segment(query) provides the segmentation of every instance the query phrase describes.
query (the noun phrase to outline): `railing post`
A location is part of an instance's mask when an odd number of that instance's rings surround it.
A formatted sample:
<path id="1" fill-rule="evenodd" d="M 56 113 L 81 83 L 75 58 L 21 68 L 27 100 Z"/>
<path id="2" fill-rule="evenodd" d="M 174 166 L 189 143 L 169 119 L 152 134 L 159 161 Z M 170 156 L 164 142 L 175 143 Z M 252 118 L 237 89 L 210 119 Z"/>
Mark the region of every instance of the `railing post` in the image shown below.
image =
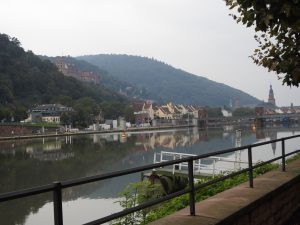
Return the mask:
<path id="1" fill-rule="evenodd" d="M 285 172 L 286 170 L 285 154 L 285 141 L 286 140 L 282 139 L 282 171 Z"/>
<path id="2" fill-rule="evenodd" d="M 253 188 L 253 172 L 252 157 L 252 148 L 250 147 L 248 147 L 248 160 L 249 176 L 249 184 L 250 188 Z"/>
<path id="3" fill-rule="evenodd" d="M 195 196 L 194 179 L 194 172 L 193 157 L 190 157 L 188 161 L 188 168 L 189 186 L 190 190 L 191 190 L 189 194 L 190 214 L 191 216 L 195 216 Z"/>
<path id="4" fill-rule="evenodd" d="M 61 183 L 59 182 L 54 182 L 55 188 L 54 186 L 53 196 L 54 214 L 54 225 L 63 225 L 63 220 L 62 203 L 62 194 Z"/>

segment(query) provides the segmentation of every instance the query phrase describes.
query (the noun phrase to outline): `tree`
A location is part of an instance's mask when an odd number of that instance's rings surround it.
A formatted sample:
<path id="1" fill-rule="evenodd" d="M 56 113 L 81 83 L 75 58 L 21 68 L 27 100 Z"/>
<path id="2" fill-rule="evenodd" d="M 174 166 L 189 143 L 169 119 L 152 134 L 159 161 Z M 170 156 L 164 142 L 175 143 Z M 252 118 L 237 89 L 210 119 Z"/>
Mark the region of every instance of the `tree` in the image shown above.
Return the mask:
<path id="1" fill-rule="evenodd" d="M 211 118 L 216 117 L 223 117 L 222 110 L 221 108 L 208 108 L 210 107 L 206 108 L 208 116 L 209 117 Z"/>
<path id="2" fill-rule="evenodd" d="M 74 108 L 74 109 L 76 112 L 74 119 L 77 124 L 77 125 L 85 127 L 95 122 L 94 119 L 95 116 L 99 114 L 100 110 L 98 103 L 92 98 L 90 97 L 84 97 L 75 101 Z"/>
<path id="3" fill-rule="evenodd" d="M 135 121 L 134 111 L 132 106 L 130 105 L 126 106 L 125 106 L 124 110 L 124 114 L 126 121 L 128 121 L 132 123 L 136 122 Z"/>
<path id="4" fill-rule="evenodd" d="M 230 9 L 234 9 L 238 12 L 231 16 L 239 23 L 241 23 L 249 27 L 254 26 L 256 33 L 254 37 L 258 42 L 258 48 L 254 50 L 254 53 L 251 57 L 255 63 L 277 73 L 279 79 L 282 79 L 283 83 L 289 86 L 293 85 L 298 87 L 300 82 L 300 0 L 287 0 L 283 1 L 277 0 L 261 0 L 257 1 L 251 0 L 225 0 Z"/>
<path id="5" fill-rule="evenodd" d="M 248 116 L 254 116 L 255 114 L 255 110 L 252 108 L 238 108 L 233 111 L 233 116 L 239 117 Z"/>
<path id="6" fill-rule="evenodd" d="M 105 119 L 118 119 L 119 116 L 125 116 L 126 120 L 133 121 L 134 121 L 133 108 L 127 105 L 127 103 L 118 102 L 114 101 L 106 101 L 101 104 L 101 108 L 103 111 L 103 115 Z"/>
<path id="7" fill-rule="evenodd" d="M 134 183 L 130 183 L 125 189 L 125 190 L 120 193 L 121 200 L 117 201 L 123 209 L 128 209 L 149 201 L 157 199 L 163 196 L 163 190 L 160 184 L 153 184 L 147 180 L 142 180 L 144 181 Z M 146 224 L 147 222 L 147 217 L 149 213 L 153 209 L 157 208 L 159 206 L 153 206 L 153 207 L 145 209 L 139 211 L 120 218 L 112 222 L 113 225 L 125 225 Z"/>
<path id="8" fill-rule="evenodd" d="M 5 122 L 10 121 L 11 118 L 13 114 L 12 110 L 10 108 L 1 106 L 0 109 L 0 123 L 1 121 Z"/>
<path id="9" fill-rule="evenodd" d="M 70 125 L 72 124 L 74 119 L 73 120 L 74 114 L 74 112 L 63 112 L 61 115 L 60 119 L 60 123 L 63 125 Z"/>
<path id="10" fill-rule="evenodd" d="M 20 121 L 26 119 L 28 116 L 26 111 L 28 110 L 25 107 L 21 106 L 17 106 L 14 110 L 13 116 L 14 116 L 15 121 Z"/>

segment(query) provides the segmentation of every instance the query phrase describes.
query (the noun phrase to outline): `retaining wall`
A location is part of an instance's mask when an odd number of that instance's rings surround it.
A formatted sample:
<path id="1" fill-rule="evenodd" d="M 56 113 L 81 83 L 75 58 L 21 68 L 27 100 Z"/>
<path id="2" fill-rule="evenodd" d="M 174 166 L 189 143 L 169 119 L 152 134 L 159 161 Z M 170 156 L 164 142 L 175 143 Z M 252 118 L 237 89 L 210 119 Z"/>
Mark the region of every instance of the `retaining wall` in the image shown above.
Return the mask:
<path id="1" fill-rule="evenodd" d="M 296 160 L 287 166 L 287 172 L 273 171 L 267 173 L 254 179 L 254 188 L 249 188 L 248 182 L 223 192 L 196 204 L 196 216 L 189 216 L 189 207 L 151 223 L 151 225 L 163 225 L 172 224 L 183 225 L 187 224 L 191 225 L 195 224 L 200 225 L 260 225 L 300 225 L 298 213 L 300 206 L 300 160 Z"/>

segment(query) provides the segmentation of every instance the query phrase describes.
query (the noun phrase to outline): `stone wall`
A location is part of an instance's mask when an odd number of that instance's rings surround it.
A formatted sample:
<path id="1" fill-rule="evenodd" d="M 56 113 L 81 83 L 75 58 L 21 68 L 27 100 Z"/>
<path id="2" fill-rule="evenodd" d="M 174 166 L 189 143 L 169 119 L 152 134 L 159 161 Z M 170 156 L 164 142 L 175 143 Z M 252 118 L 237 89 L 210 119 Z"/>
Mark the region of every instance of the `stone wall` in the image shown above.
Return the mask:
<path id="1" fill-rule="evenodd" d="M 12 136 L 16 136 L 27 135 L 32 134 L 33 129 L 31 128 L 21 126 L 7 125 L 1 125 L 0 128 L 0 136 L 3 137 Z"/>
<path id="2" fill-rule="evenodd" d="M 287 165 L 287 171 L 283 172 L 279 170 L 272 171 L 262 175 L 254 179 L 254 188 L 250 188 L 248 182 L 242 184 L 227 190 L 209 198 L 196 204 L 196 216 L 190 216 L 188 207 L 170 215 L 150 223 L 152 225 L 167 225 L 171 224 L 178 225 L 239 225 L 300 225 L 300 160 L 297 160 Z"/>
<path id="3" fill-rule="evenodd" d="M 41 130 L 41 127 L 37 127 L 21 125 L 0 125 L 0 137 L 1 137 L 20 136 L 36 134 L 38 130 Z M 55 132 L 56 128 L 54 127 L 47 127 L 45 132 L 47 133 L 51 132 Z"/>
<path id="4" fill-rule="evenodd" d="M 293 215 L 300 207 L 300 175 L 298 177 L 283 185 L 259 199 L 254 202 L 243 208 L 238 212 L 218 223 L 217 224 L 221 225 L 225 224 L 240 225 L 282 225 L 287 223 Z M 288 222 L 288 224 L 295 225 L 300 225 L 300 221 L 293 221 L 292 223 Z"/>

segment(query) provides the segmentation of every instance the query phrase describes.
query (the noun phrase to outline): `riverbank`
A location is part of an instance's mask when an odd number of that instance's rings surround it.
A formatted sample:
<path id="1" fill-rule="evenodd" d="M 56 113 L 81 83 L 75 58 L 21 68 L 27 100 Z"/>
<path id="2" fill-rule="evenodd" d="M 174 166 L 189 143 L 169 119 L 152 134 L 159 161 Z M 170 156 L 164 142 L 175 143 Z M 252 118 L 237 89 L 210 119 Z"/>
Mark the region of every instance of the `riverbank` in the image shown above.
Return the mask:
<path id="1" fill-rule="evenodd" d="M 15 135 L 4 137 L 0 137 L 0 141 L 15 140 L 24 139 L 45 138 L 52 137 L 73 136 L 78 135 L 99 134 L 120 133 L 127 132 L 148 131 L 164 130 L 173 129 L 187 128 L 191 127 L 195 127 L 196 126 L 188 125 L 176 125 L 174 126 L 167 126 L 147 127 L 143 127 L 127 128 L 126 130 L 120 129 L 109 130 L 89 131 L 68 132 L 62 133 L 49 133 L 43 134 L 23 135 Z"/>

